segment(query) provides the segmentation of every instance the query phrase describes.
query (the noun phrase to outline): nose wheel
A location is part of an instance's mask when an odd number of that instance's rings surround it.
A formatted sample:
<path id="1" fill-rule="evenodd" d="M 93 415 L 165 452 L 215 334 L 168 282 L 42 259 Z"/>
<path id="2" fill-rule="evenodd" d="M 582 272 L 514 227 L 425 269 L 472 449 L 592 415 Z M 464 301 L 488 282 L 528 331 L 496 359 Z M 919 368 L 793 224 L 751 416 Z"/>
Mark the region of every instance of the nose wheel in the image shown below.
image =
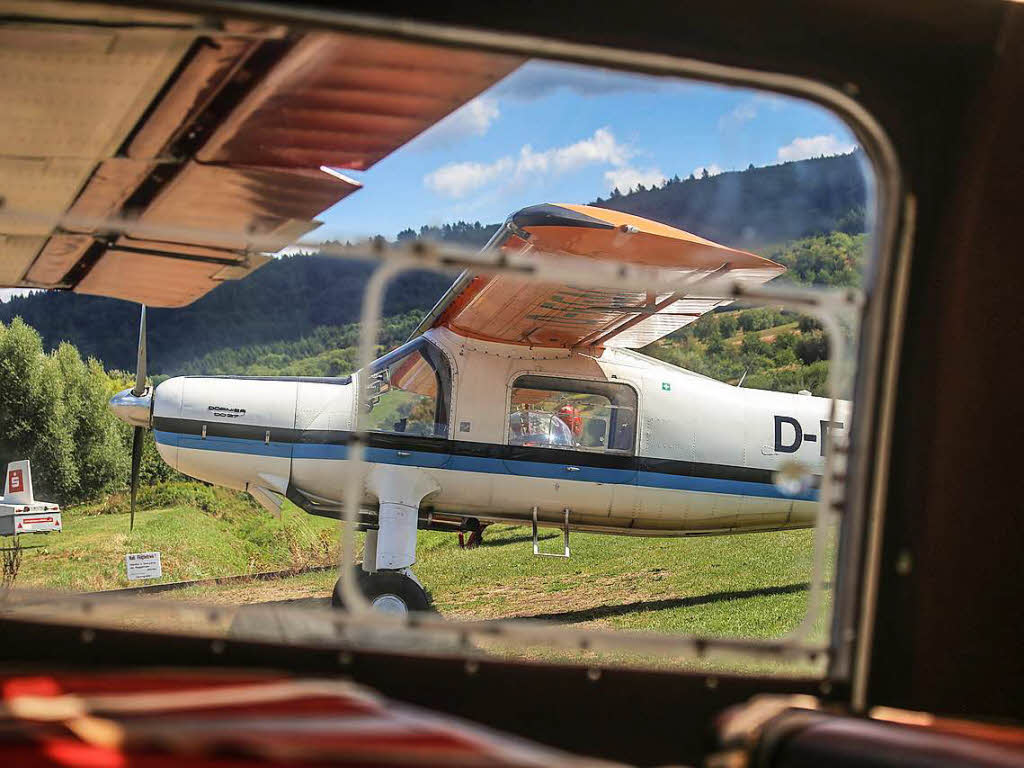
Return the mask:
<path id="1" fill-rule="evenodd" d="M 430 596 L 414 577 L 402 571 L 384 571 L 368 572 L 359 567 L 356 571 L 357 584 L 361 592 L 375 610 L 385 613 L 403 615 L 413 611 L 430 611 Z M 332 605 L 337 608 L 345 608 L 340 579 L 335 586 L 332 598 Z"/>

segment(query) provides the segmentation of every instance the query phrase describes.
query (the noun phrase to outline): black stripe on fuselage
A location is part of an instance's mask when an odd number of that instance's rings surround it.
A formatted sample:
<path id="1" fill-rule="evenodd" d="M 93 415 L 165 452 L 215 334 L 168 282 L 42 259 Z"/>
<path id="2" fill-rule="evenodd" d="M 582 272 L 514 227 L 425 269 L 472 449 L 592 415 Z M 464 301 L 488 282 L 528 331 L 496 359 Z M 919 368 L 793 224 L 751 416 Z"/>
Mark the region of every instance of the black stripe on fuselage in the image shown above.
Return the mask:
<path id="1" fill-rule="evenodd" d="M 315 383 L 337 385 L 349 385 L 352 381 L 352 375 L 333 377 L 289 377 L 285 378 L 277 376 L 252 376 L 240 375 L 212 374 L 210 375 L 186 375 L 181 378 L 242 380 L 243 381 L 271 381 L 288 383 L 292 382 L 305 383 Z"/>
<path id="2" fill-rule="evenodd" d="M 765 469 L 671 459 L 537 447 L 503 445 L 400 434 L 368 433 L 367 443 L 368 447 L 453 455 L 591 467 L 770 484 L 774 483 L 774 471 Z M 190 419 L 154 417 L 153 429 L 185 435 L 201 435 L 205 424 L 208 437 L 224 437 L 265 441 L 269 430 L 270 441 L 280 443 L 345 445 L 351 442 L 352 432 L 339 430 L 304 430 L 241 424 L 224 421 L 202 421 Z"/>

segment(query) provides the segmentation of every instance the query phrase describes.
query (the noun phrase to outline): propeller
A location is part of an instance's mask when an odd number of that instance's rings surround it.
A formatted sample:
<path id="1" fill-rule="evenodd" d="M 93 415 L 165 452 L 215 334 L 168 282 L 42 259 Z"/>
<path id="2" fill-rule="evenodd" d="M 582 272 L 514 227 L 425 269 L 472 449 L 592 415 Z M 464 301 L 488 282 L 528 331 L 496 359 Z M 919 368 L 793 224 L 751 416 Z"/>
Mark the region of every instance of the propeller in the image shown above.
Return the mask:
<path id="1" fill-rule="evenodd" d="M 136 504 L 145 428 L 141 426 L 135 426 L 133 435 L 131 469 L 130 502 L 130 532 L 134 527 L 134 521 L 136 509 Z M 146 306 L 142 305 L 141 312 L 136 371 L 136 379 L 132 394 L 136 397 L 140 397 L 146 392 L 147 347 L 146 342 Z"/>

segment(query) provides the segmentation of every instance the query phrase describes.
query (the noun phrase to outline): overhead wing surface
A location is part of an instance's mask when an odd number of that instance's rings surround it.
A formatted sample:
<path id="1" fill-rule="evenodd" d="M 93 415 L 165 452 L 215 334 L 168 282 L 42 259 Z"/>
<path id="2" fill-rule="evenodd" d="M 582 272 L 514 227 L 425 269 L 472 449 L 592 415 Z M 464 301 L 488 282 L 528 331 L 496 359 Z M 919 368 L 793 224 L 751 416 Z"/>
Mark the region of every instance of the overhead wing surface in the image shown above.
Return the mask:
<path id="1" fill-rule="evenodd" d="M 532 249 L 538 252 L 655 267 L 674 278 L 684 278 L 691 291 L 634 291 L 588 288 L 584 278 L 557 283 L 535 282 L 514 275 L 482 276 L 462 275 L 427 317 L 420 327 L 447 327 L 463 336 L 540 347 L 642 347 L 684 326 L 729 300 L 702 294 L 699 283 L 702 278 L 728 276 L 740 282 L 761 284 L 781 274 L 785 267 L 760 256 L 721 245 L 681 230 L 625 213 L 588 206 L 561 204 L 546 204 L 528 207 L 512 215 L 490 245 L 510 250 Z"/>
<path id="2" fill-rule="evenodd" d="M 0 100 L 5 114 L 0 123 L 0 287 L 62 288 L 165 306 L 187 305 L 226 279 L 242 278 L 269 259 L 263 252 L 285 247 L 319 224 L 313 217 L 361 186 L 339 173 L 325 173 L 320 167 L 365 170 L 477 95 L 520 64 L 519 58 L 357 35 L 298 31 L 279 25 L 226 21 L 220 29 L 198 15 L 86 5 L 0 0 Z"/>

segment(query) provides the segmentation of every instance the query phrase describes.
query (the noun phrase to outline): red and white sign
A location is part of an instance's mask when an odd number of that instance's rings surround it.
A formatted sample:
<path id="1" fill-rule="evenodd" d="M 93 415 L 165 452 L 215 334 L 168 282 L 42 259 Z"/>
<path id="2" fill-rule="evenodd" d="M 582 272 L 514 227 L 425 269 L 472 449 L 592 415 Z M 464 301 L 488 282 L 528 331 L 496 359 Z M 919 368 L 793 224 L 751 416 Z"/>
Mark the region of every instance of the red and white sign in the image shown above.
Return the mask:
<path id="1" fill-rule="evenodd" d="M 15 532 L 20 533 L 38 533 L 59 532 L 62 530 L 61 513 L 46 513 L 40 514 L 39 512 L 31 513 L 27 514 L 20 514 L 15 516 Z"/>
<path id="2" fill-rule="evenodd" d="M 9 493 L 19 493 L 24 491 L 24 474 L 22 469 L 13 469 L 9 471 L 7 487 Z"/>

